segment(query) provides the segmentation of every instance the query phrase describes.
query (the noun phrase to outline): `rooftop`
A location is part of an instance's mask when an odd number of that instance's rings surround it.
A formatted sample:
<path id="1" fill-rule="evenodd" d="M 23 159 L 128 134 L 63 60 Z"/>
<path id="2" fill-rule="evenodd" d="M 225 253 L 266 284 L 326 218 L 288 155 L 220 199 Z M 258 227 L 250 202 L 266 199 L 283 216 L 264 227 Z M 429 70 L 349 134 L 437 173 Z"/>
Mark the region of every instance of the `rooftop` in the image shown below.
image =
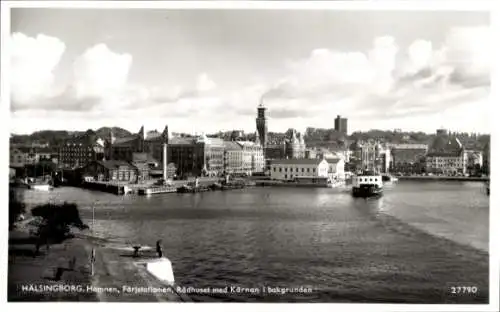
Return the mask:
<path id="1" fill-rule="evenodd" d="M 434 152 L 430 152 L 426 155 L 429 157 L 459 157 L 461 153 L 461 151 L 436 151 Z"/>
<path id="2" fill-rule="evenodd" d="M 130 136 L 122 138 L 115 138 L 113 144 L 114 145 L 116 145 L 128 143 L 133 141 L 137 139 L 138 139 L 138 137 L 134 135 L 135 136 Z"/>
<path id="3" fill-rule="evenodd" d="M 326 161 L 330 164 L 335 164 L 339 162 L 340 161 L 342 160 L 339 158 L 325 158 Z"/>
<path id="4" fill-rule="evenodd" d="M 106 161 L 97 161 L 95 162 L 103 166 L 108 169 L 116 169 L 120 167 L 121 166 L 126 166 L 130 168 L 134 168 L 136 167 L 126 161 L 114 160 L 110 160 Z"/>
<path id="5" fill-rule="evenodd" d="M 300 165 L 318 165 L 324 160 L 320 159 L 306 159 L 303 158 L 299 159 L 281 159 L 271 160 L 271 164 L 279 164 Z"/>
<path id="6" fill-rule="evenodd" d="M 242 146 L 237 143 L 233 141 L 224 141 L 224 146 L 226 150 L 234 151 L 238 151 L 242 150 Z"/>

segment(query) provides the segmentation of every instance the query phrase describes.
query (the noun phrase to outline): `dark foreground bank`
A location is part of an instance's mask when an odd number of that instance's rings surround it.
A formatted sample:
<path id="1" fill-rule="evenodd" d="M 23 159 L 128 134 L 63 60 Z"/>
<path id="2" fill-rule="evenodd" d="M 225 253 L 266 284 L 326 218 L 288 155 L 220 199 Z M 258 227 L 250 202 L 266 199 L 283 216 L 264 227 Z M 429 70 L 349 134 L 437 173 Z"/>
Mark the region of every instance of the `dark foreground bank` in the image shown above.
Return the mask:
<path id="1" fill-rule="evenodd" d="M 144 267 L 138 266 L 133 263 L 139 259 L 131 257 L 132 253 L 126 250 L 119 251 L 109 247 L 107 241 L 79 235 L 60 244 L 52 245 L 48 251 L 44 245 L 36 255 L 33 243 L 25 231 L 12 231 L 9 236 L 8 287 L 8 301 L 44 301 L 129 302 L 181 301 L 179 297 L 173 292 L 160 293 L 151 291 L 135 292 L 134 289 L 141 288 L 169 289 L 147 273 Z M 96 249 L 95 256 L 94 275 L 91 274 L 91 260 L 92 248 Z"/>

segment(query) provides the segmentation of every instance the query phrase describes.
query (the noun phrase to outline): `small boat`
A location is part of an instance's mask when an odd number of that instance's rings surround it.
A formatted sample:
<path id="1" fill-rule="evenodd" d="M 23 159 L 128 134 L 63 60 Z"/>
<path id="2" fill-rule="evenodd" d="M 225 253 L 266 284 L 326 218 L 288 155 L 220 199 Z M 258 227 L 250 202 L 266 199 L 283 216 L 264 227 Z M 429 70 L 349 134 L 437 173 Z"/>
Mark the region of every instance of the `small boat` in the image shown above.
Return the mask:
<path id="1" fill-rule="evenodd" d="M 40 191 L 49 191 L 53 189 L 53 186 L 48 183 L 34 183 L 29 185 L 30 189 Z"/>
<path id="2" fill-rule="evenodd" d="M 398 178 L 395 177 L 391 175 L 387 174 L 383 174 L 382 177 L 382 181 L 385 182 L 394 182 L 398 181 Z"/>
<path id="3" fill-rule="evenodd" d="M 355 197 L 365 197 L 381 196 L 383 193 L 383 183 L 382 176 L 370 171 L 366 171 L 354 177 L 353 178 L 352 195 Z"/>
<path id="4" fill-rule="evenodd" d="M 182 186 L 178 188 L 177 187 L 177 192 L 180 193 L 186 193 L 193 192 L 193 187 L 186 185 L 184 185 Z"/>

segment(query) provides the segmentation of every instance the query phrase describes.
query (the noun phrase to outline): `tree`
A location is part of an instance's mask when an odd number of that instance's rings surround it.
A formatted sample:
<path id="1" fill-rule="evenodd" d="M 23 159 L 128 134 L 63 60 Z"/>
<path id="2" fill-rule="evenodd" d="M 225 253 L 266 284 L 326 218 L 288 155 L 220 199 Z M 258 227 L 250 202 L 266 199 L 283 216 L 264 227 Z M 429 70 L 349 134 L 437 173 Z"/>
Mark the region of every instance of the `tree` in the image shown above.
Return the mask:
<path id="1" fill-rule="evenodd" d="M 10 186 L 9 191 L 9 231 L 14 229 L 15 227 L 15 223 L 19 218 L 20 215 L 26 212 L 26 207 L 25 205 L 19 197 L 21 195 L 18 190 Z"/>
<path id="2" fill-rule="evenodd" d="M 71 237 L 70 233 L 71 231 L 71 227 L 75 227 L 81 230 L 83 230 L 90 228 L 81 220 L 77 205 L 73 203 L 64 202 L 63 204 L 53 204 L 51 203 L 37 206 L 31 210 L 32 216 L 42 218 L 42 222 L 39 223 L 37 234 L 36 251 L 38 252 L 39 248 L 42 244 L 46 244 L 48 250 L 50 243 L 59 243 Z"/>

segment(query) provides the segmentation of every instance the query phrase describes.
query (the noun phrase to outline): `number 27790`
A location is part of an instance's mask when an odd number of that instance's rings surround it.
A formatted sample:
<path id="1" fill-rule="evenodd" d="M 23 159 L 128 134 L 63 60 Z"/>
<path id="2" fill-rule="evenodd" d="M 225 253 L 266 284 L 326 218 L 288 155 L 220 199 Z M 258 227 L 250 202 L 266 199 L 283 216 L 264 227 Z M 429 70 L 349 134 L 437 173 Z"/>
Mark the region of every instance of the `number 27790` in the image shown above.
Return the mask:
<path id="1" fill-rule="evenodd" d="M 478 292 L 478 288 L 475 286 L 450 286 L 449 289 L 450 293 L 453 294 L 475 294 Z"/>

